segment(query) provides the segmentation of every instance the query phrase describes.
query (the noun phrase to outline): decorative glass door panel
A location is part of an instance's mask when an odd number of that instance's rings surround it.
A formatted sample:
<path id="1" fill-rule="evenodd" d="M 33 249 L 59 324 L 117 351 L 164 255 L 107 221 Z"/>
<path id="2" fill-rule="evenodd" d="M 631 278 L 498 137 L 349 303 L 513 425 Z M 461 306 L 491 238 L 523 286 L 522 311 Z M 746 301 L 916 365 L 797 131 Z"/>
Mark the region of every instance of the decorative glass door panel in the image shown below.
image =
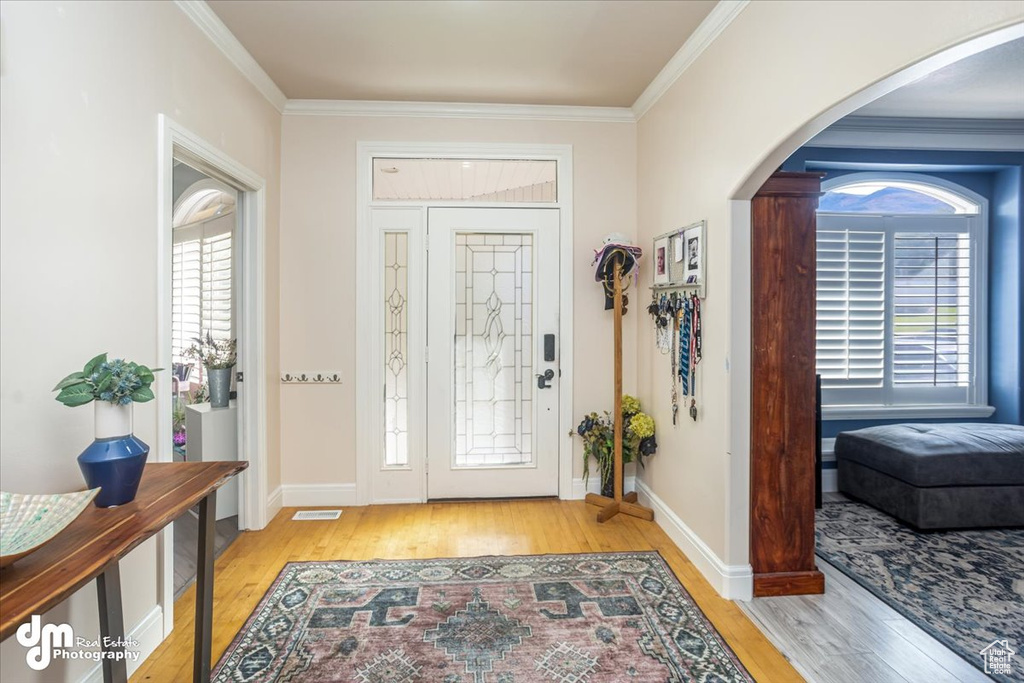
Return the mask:
<path id="1" fill-rule="evenodd" d="M 428 304 L 428 497 L 434 498 L 557 495 L 558 417 L 557 358 L 543 358 L 541 339 L 546 334 L 554 335 L 558 329 L 558 245 L 559 213 L 557 209 L 458 209 L 429 209 Z M 552 378 L 539 383 L 537 376 L 550 369 Z"/>
<path id="2" fill-rule="evenodd" d="M 386 232 L 384 236 L 384 286 L 383 295 L 384 317 L 384 350 L 385 432 L 384 467 L 404 467 L 409 464 L 408 451 L 408 326 L 408 233 Z"/>
<path id="3" fill-rule="evenodd" d="M 380 408 L 373 417 L 378 447 L 372 470 L 367 473 L 372 488 L 370 499 L 375 502 L 413 502 L 425 499 L 426 401 L 426 251 L 424 241 L 426 226 L 426 210 L 416 207 L 402 208 L 374 208 L 371 213 L 371 226 L 375 236 L 374 255 L 379 268 L 377 280 L 363 285 L 375 287 L 375 303 L 372 311 L 360 311 L 363 319 L 373 319 L 374 325 L 358 329 L 359 335 L 372 335 L 374 344 L 374 386 L 378 392 L 373 403 Z"/>
<path id="4" fill-rule="evenodd" d="M 533 462 L 532 433 L 532 408 L 533 284 L 532 233 L 455 233 L 455 311 L 454 360 L 455 429 L 454 466 L 528 465 Z"/>

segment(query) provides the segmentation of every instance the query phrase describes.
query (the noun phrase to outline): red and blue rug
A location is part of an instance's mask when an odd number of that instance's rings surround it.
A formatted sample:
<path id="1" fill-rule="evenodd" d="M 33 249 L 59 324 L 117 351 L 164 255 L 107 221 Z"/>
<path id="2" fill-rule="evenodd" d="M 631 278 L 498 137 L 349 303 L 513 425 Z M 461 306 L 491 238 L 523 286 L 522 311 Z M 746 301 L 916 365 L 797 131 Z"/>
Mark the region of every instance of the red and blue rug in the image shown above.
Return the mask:
<path id="1" fill-rule="evenodd" d="M 351 681 L 361 683 L 522 683 L 526 682 L 589 683 L 635 681 L 728 683 L 753 680 L 656 551 L 622 553 L 487 557 L 452 559 L 288 563 L 216 666 L 212 681 L 230 683 Z"/>

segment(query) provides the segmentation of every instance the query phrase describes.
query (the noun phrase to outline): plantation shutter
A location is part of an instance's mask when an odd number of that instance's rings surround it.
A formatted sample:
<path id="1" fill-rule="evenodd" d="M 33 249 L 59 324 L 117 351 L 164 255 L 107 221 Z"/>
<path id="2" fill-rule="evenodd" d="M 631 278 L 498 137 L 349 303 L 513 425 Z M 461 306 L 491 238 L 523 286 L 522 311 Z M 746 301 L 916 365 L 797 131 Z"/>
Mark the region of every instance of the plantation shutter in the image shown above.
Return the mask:
<path id="1" fill-rule="evenodd" d="M 863 390 L 877 390 L 879 396 L 884 383 L 885 363 L 885 233 L 881 230 L 854 230 L 842 226 L 851 221 L 871 226 L 863 219 L 820 216 L 817 234 L 816 327 L 816 368 L 822 379 L 822 389 Z"/>
<path id="2" fill-rule="evenodd" d="M 894 234 L 893 335 L 893 386 L 924 387 L 967 387 L 970 381 L 971 248 L 969 234 L 958 232 L 898 232 Z"/>
<path id="3" fill-rule="evenodd" d="M 184 351 L 200 333 L 202 316 L 202 271 L 201 240 L 174 242 L 172 249 L 172 358 L 174 362 L 183 362 L 182 356 Z"/>
<path id="4" fill-rule="evenodd" d="M 215 340 L 228 340 L 232 338 L 232 235 L 229 231 L 204 238 L 202 244 L 202 324 L 204 332 L 209 331 Z"/>
<path id="5" fill-rule="evenodd" d="M 194 343 L 195 338 L 210 332 L 214 339 L 225 340 L 233 338 L 232 253 L 232 239 L 235 217 L 233 213 L 206 222 L 175 228 L 172 253 L 172 354 L 174 362 L 183 362 L 182 353 Z"/>

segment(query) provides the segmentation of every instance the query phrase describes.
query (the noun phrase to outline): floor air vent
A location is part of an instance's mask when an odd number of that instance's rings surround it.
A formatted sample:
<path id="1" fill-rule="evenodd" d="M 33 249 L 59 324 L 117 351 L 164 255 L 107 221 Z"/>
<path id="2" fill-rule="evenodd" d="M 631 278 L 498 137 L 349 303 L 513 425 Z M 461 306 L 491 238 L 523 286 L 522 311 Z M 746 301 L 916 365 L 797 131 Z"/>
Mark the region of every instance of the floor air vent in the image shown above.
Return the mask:
<path id="1" fill-rule="evenodd" d="M 308 521 L 335 520 L 339 519 L 342 512 L 341 510 L 305 510 L 296 512 L 292 519 L 294 521 Z"/>

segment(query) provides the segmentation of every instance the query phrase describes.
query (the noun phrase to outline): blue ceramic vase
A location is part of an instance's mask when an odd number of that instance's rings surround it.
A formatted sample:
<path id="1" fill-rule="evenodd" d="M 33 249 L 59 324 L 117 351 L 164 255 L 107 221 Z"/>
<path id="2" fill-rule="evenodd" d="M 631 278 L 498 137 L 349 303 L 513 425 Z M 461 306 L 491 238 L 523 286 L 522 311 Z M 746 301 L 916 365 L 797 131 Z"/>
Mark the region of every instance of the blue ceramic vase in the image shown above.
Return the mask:
<path id="1" fill-rule="evenodd" d="M 148 445 L 132 434 L 132 404 L 117 405 L 104 401 L 95 401 L 95 440 L 78 457 L 78 462 L 88 487 L 102 489 L 94 501 L 97 507 L 105 508 L 126 504 L 135 498 L 150 449 Z"/>

